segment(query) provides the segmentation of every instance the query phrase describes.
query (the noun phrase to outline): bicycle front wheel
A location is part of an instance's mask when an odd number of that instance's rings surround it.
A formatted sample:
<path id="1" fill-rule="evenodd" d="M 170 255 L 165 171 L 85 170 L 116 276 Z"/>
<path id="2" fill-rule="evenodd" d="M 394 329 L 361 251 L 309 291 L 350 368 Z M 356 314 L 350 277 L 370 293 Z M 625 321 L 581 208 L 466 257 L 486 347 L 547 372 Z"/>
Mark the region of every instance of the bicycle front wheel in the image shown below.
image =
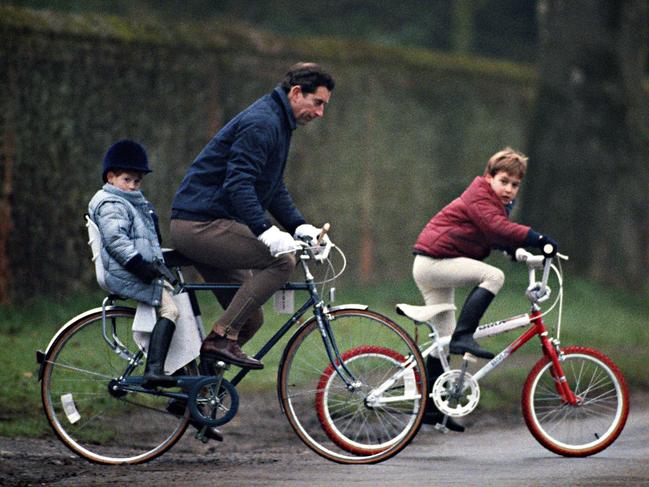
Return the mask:
<path id="1" fill-rule="evenodd" d="M 136 464 L 148 461 L 164 453 L 180 439 L 188 426 L 189 412 L 183 403 L 180 409 L 167 397 L 148 392 L 126 391 L 114 387 L 115 383 L 125 372 L 130 360 L 138 353 L 138 347 L 132 339 L 132 327 L 135 309 L 119 307 L 106 311 L 108 334 L 112 331 L 130 355 L 117 353 L 107 344 L 102 335 L 102 310 L 83 315 L 59 335 L 51 346 L 42 368 L 41 395 L 44 409 L 49 423 L 60 440 L 75 453 L 95 463 L 108 464 Z M 143 358 L 130 375 L 138 376 L 143 374 Z"/>
<path id="2" fill-rule="evenodd" d="M 557 380 L 552 363 L 547 357 L 540 360 L 531 371 L 524 386 L 522 401 L 523 416 L 530 432 L 545 448 L 560 455 L 572 457 L 584 457 L 600 452 L 612 444 L 620 434 L 627 420 L 629 409 L 629 394 L 623 375 L 610 358 L 598 351 L 583 347 L 568 347 L 562 350 L 564 357 L 561 365 L 568 385 L 578 399 L 578 404 L 574 405 L 568 404 L 557 390 Z"/>
<path id="3" fill-rule="evenodd" d="M 342 361 L 337 370 L 327 355 L 315 317 L 307 321 L 288 343 L 280 365 L 278 381 L 278 392 L 283 409 L 292 427 L 304 443 L 321 456 L 338 463 L 351 464 L 375 463 L 388 459 L 403 449 L 415 436 L 421 424 L 425 406 L 427 385 L 424 362 L 416 345 L 405 331 L 387 317 L 367 310 L 339 309 L 328 314 L 331 333 L 339 349 Z M 343 379 L 340 371 L 343 364 L 351 374 L 347 384 Z"/>

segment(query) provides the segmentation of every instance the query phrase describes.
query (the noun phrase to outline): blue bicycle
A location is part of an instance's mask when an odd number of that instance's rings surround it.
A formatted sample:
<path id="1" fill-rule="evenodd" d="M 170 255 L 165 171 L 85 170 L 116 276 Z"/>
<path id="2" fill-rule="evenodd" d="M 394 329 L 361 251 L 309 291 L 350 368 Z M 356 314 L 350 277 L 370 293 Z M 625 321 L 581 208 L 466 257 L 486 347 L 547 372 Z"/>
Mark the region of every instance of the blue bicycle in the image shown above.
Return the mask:
<path id="1" fill-rule="evenodd" d="M 298 437 L 312 450 L 331 461 L 346 464 L 376 463 L 388 459 L 403 449 L 417 434 L 425 408 L 427 386 L 424 362 L 417 346 L 406 331 L 390 319 L 359 304 L 334 306 L 324 302 L 309 266 L 318 260 L 308 245 L 303 243 L 297 253 L 304 276 L 304 281 L 285 284 L 283 292 L 306 292 L 306 299 L 282 326 L 254 356 L 260 360 L 291 330 L 297 329 L 284 348 L 278 369 L 277 392 L 282 409 Z M 43 406 L 47 419 L 58 438 L 75 453 L 90 461 L 103 464 L 136 464 L 150 461 L 167 451 L 183 436 L 189 425 L 196 427 L 196 438 L 206 441 L 206 429 L 226 424 L 236 415 L 240 403 L 236 387 L 251 370 L 243 369 L 229 380 L 223 376 L 228 364 L 199 364 L 196 357 L 175 372 L 177 383 L 174 387 L 151 389 L 142 388 L 145 352 L 134 336 L 133 327 L 138 310 L 118 303 L 119 296 L 108 295 L 101 306 L 74 317 L 59 329 L 45 350 L 37 352 Z M 166 264 L 173 271 L 177 294 L 186 293 L 190 303 L 190 321 L 202 338 L 202 321 L 197 292 L 233 287 L 229 284 L 186 282 L 180 268 L 193 264 L 174 251 L 164 253 Z"/>

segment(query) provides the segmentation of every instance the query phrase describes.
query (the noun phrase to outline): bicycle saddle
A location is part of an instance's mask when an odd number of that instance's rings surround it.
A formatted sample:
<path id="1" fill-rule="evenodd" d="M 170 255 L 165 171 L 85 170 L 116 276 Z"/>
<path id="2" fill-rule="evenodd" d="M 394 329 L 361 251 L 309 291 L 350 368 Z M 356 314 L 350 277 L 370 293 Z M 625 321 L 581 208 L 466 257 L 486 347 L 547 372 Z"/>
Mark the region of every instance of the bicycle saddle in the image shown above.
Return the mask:
<path id="1" fill-rule="evenodd" d="M 417 322 L 424 322 L 428 321 L 438 314 L 444 312 L 457 310 L 454 304 L 447 303 L 431 305 L 417 306 L 400 303 L 396 305 L 396 312 L 401 315 L 405 316 Z"/>

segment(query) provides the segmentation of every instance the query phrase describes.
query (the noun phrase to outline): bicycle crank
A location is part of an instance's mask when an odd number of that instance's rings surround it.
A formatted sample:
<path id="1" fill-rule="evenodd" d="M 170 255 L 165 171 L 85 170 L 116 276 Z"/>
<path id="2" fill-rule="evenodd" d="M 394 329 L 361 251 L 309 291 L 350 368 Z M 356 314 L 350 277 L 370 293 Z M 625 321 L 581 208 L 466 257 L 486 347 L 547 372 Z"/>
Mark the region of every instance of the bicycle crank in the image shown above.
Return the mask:
<path id="1" fill-rule="evenodd" d="M 192 387 L 188 395 L 188 404 L 192 417 L 204 425 L 209 427 L 222 425 L 230 421 L 237 414 L 239 403 L 239 399 L 238 394 L 234 386 L 228 381 L 221 377 L 213 376 L 206 376 L 195 383 Z"/>
<path id="2" fill-rule="evenodd" d="M 446 415 L 453 417 L 462 417 L 474 411 L 478 404 L 480 397 L 480 389 L 477 381 L 468 372 L 456 369 L 447 371 L 438 377 L 433 386 L 431 396 L 435 404 L 440 411 Z M 458 383 L 462 380 L 461 384 Z"/>

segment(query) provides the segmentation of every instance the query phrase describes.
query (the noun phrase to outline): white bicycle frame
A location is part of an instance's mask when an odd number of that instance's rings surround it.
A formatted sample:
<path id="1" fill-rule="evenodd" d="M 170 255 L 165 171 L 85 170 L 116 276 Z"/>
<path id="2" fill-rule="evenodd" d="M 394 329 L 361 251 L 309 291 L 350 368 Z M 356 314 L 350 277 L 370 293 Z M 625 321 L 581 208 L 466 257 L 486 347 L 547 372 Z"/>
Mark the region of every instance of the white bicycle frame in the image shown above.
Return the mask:
<path id="1" fill-rule="evenodd" d="M 557 337 L 550 341 L 558 351 L 561 317 L 561 311 L 563 302 L 562 271 L 552 264 L 552 258 L 531 254 L 522 249 L 518 249 L 516 253 L 516 260 L 527 263 L 529 283 L 526 294 L 532 305 L 532 311 L 534 318 L 527 313 L 485 324 L 478 327 L 474 335 L 476 339 L 500 334 L 530 325 L 534 320 L 538 320 L 551 311 L 559 303 L 559 317 L 557 323 Z M 402 365 L 402 369 L 368 394 L 368 403 L 373 406 L 377 406 L 388 403 L 422 398 L 414 386 L 414 367 L 416 363 L 411 356 Z M 422 358 L 433 356 L 439 358 L 445 372 L 450 370 L 446 351 L 450 342 L 450 336 L 439 338 L 432 321 L 434 316 L 425 321 L 419 321 L 409 316 L 417 326 L 424 325 L 428 327 L 430 331 L 429 336 L 433 341 L 421 350 Z M 472 379 L 477 383 L 502 363 L 519 348 L 536 334 L 532 330 L 520 336 L 476 372 L 471 374 Z M 547 284 L 552 269 L 558 278 L 559 288 L 555 302 L 541 315 L 539 304 L 549 298 L 551 291 Z M 384 393 L 403 377 L 405 384 L 412 383 L 414 388 L 405 387 L 403 396 L 396 396 L 382 397 Z M 469 354 L 464 354 L 464 371 L 466 368 L 466 362 L 476 360 Z M 536 272 L 539 268 L 543 270 L 543 276 L 540 282 L 536 282 Z M 443 305 L 439 311 L 447 310 L 454 305 Z M 566 256 L 557 253 L 556 258 L 567 260 Z M 412 381 L 407 380 L 408 374 L 412 374 Z"/>

